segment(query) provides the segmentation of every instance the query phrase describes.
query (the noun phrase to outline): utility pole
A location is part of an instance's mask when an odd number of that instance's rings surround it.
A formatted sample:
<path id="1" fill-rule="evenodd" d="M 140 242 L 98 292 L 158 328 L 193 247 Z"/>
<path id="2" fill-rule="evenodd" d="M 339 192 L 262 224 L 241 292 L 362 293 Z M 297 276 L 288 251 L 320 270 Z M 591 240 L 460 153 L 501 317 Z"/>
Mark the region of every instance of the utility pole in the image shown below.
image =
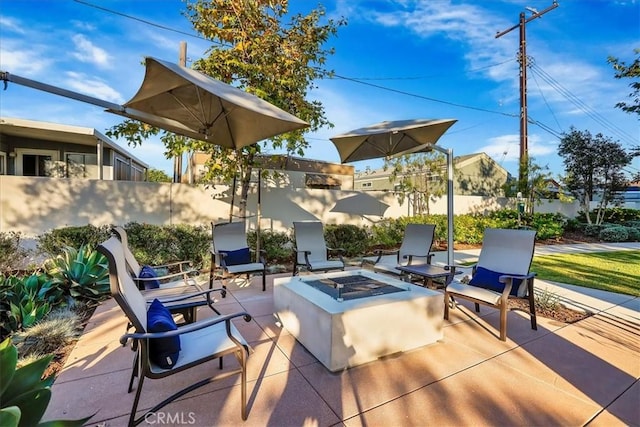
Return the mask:
<path id="1" fill-rule="evenodd" d="M 535 9 L 527 7 L 526 9 L 533 14 L 527 19 L 524 11 L 519 14 L 519 23 L 508 29 L 497 33 L 495 38 L 498 38 L 508 33 L 516 28 L 519 28 L 519 50 L 518 59 L 520 64 L 519 73 L 520 99 L 520 131 L 519 184 L 519 190 L 524 192 L 528 178 L 528 121 L 527 98 L 527 66 L 526 43 L 526 24 L 531 21 L 558 7 L 558 2 L 554 0 L 552 5 L 539 12 Z"/>
<path id="2" fill-rule="evenodd" d="M 173 183 L 180 183 L 182 179 L 182 154 L 181 154 L 174 157 L 174 166 Z M 179 57 L 178 64 L 182 66 L 182 67 L 186 67 L 187 49 L 187 45 L 185 41 L 180 41 Z"/>

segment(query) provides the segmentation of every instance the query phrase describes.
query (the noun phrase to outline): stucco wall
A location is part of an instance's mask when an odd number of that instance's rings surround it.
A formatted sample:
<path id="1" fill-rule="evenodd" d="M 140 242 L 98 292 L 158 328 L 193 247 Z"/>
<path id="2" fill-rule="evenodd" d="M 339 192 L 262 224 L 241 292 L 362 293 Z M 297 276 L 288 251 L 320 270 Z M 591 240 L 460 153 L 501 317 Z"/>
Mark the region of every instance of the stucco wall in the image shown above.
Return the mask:
<path id="1" fill-rule="evenodd" d="M 97 226 L 108 224 L 122 225 L 132 221 L 164 225 L 184 223 L 199 225 L 228 221 L 230 198 L 225 186 L 208 187 L 201 185 L 119 181 L 61 179 L 37 177 L 0 176 L 0 232 L 17 231 L 28 237 L 33 237 L 52 229 L 67 226 L 92 224 Z M 366 225 L 378 219 L 330 212 L 337 200 L 355 194 L 349 191 L 278 188 L 263 188 L 260 207 L 262 219 L 260 225 L 262 229 L 285 231 L 291 227 L 293 221 L 317 219 L 327 224 L 348 223 L 356 225 Z M 456 214 L 491 211 L 509 205 L 515 208 L 514 202 L 504 198 L 466 196 L 454 196 L 454 210 Z M 408 214 L 407 204 L 400 205 L 392 194 L 383 192 L 369 192 L 391 206 L 384 217 L 396 217 Z M 575 216 L 577 205 L 553 201 L 536 207 L 536 212 L 562 212 L 569 216 Z M 255 229 L 258 204 L 257 190 L 254 185 L 247 200 L 249 229 Z M 447 214 L 446 197 L 430 204 L 432 214 Z M 235 207 L 240 203 L 236 197 Z"/>

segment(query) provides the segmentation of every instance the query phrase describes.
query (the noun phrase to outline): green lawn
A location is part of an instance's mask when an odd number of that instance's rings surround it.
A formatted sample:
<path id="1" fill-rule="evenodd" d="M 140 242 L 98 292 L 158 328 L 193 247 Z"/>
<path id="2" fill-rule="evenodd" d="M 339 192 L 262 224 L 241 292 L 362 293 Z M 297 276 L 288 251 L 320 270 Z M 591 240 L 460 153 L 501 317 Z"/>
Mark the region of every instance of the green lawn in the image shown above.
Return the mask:
<path id="1" fill-rule="evenodd" d="M 617 251 L 611 252 L 564 254 L 550 255 L 535 257 L 530 271 L 536 272 L 538 278 L 619 293 L 640 296 L 640 251 Z"/>

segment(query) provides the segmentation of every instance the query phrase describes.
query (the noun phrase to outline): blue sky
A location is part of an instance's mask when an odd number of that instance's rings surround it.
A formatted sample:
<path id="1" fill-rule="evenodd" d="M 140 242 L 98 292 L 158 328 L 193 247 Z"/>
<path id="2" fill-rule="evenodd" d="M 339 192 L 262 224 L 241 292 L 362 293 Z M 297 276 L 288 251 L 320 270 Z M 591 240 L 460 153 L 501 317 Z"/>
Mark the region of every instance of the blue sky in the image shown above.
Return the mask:
<path id="1" fill-rule="evenodd" d="M 308 135 L 311 146 L 304 157 L 339 163 L 339 156 L 329 137 L 380 121 L 422 118 L 453 118 L 459 121 L 437 142 L 441 147 L 452 148 L 455 156 L 485 151 L 516 177 L 518 168 L 519 136 L 518 29 L 496 39 L 495 34 L 517 24 L 520 13 L 531 7 L 540 11 L 551 5 L 553 0 L 387 0 L 290 1 L 291 11 L 306 13 L 322 2 L 329 17 L 344 17 L 349 21 L 328 44 L 337 52 L 328 59 L 327 67 L 334 70 L 338 78 L 320 81 L 309 97 L 321 101 L 333 126 Z M 145 71 L 141 61 L 146 55 L 177 62 L 180 41 L 187 41 L 189 61 L 202 57 L 210 44 L 196 36 L 183 15 L 184 3 L 178 0 L 48 0 L 0 0 L 0 70 L 117 103 L 128 102 L 140 86 Z M 636 0 L 560 0 L 557 8 L 527 24 L 527 53 L 535 65 L 528 72 L 529 117 L 543 126 L 529 124 L 529 154 L 541 165 L 548 165 L 555 177 L 565 170 L 557 153 L 558 135 L 572 127 L 609 136 L 627 148 L 640 144 L 639 116 L 627 114 L 614 107 L 618 101 L 629 101 L 629 80 L 616 80 L 606 57 L 615 56 L 632 63 L 635 48 L 640 48 L 640 2 Z M 97 107 L 10 83 L 8 89 L 0 92 L 0 115 L 96 128 L 102 132 L 122 119 Z M 164 148 L 158 140 L 150 140 L 130 151 L 154 167 L 171 173 L 173 162 L 164 158 Z M 381 161 L 353 163 L 359 169 L 381 167 Z M 627 169 L 632 173 L 640 172 L 640 158 Z"/>

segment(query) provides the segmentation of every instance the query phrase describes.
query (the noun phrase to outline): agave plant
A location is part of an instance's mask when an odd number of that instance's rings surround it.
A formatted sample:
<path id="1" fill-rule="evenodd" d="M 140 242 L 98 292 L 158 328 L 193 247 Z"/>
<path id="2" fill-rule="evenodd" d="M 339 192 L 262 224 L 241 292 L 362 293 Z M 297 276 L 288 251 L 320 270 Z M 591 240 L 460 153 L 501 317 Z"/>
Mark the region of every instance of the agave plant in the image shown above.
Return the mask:
<path id="1" fill-rule="evenodd" d="M 0 299 L 0 316 L 2 320 L 2 334 L 10 333 L 16 330 L 29 328 L 48 314 L 54 306 L 62 302 L 62 291 L 55 282 L 50 280 L 46 275 L 41 273 L 23 277 L 11 276 L 0 280 L 0 288 L 2 297 Z"/>
<path id="2" fill-rule="evenodd" d="M 104 299 L 109 293 L 108 263 L 106 258 L 101 254 L 86 245 L 82 245 L 78 250 L 72 247 L 65 247 L 63 253 L 52 259 L 48 260 L 45 264 L 46 271 L 52 278 L 60 283 L 68 292 L 71 297 L 76 298 L 97 301 Z"/>
<path id="3" fill-rule="evenodd" d="M 54 378 L 50 376 L 43 379 L 43 375 L 53 356 L 46 356 L 17 369 L 18 352 L 16 347 L 12 344 L 10 339 L 6 339 L 0 345 L 0 425 L 4 427 L 45 426 L 81 426 L 92 416 L 78 420 L 62 420 L 39 423 L 46 410 L 51 397 L 51 388 Z"/>

